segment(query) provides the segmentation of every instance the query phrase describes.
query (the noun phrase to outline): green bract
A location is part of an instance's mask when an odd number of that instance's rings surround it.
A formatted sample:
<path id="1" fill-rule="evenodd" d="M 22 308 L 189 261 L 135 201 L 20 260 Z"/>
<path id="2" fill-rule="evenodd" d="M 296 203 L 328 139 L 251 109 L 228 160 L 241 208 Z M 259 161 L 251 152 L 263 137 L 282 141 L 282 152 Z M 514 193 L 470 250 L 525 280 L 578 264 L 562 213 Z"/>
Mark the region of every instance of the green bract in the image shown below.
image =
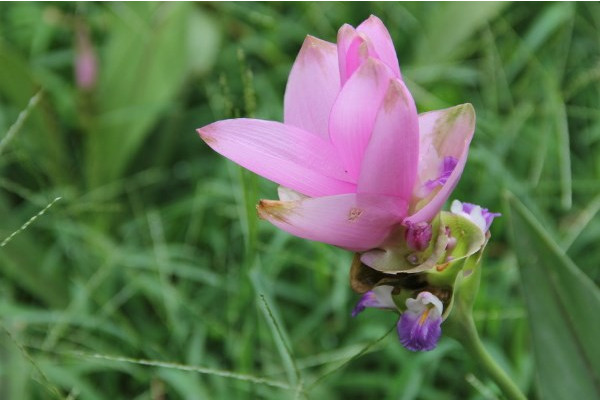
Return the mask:
<path id="1" fill-rule="evenodd" d="M 410 248 L 403 239 L 406 232 L 406 227 L 400 227 L 386 244 L 385 248 L 368 252 L 372 268 L 360 261 L 364 254 L 356 254 L 352 264 L 350 278 L 352 288 L 359 293 L 364 293 L 378 286 L 387 285 L 393 287 L 392 296 L 399 311 L 404 311 L 406 299 L 414 296 L 417 292 L 428 291 L 436 295 L 444 304 L 444 319 L 448 316 L 454 303 L 455 292 L 461 291 L 461 299 L 473 299 L 479 285 L 473 283 L 478 267 L 489 234 L 484 233 L 479 227 L 466 217 L 445 211 L 439 213 L 432 223 L 433 236 L 429 247 L 421 252 L 417 252 Z"/>
<path id="2" fill-rule="evenodd" d="M 441 211 L 431 223 L 433 235 L 429 247 L 422 252 L 418 252 L 410 248 L 404 239 L 407 228 L 401 225 L 391 236 L 381 249 L 372 250 L 360 255 L 363 261 L 368 257 L 370 266 L 376 270 L 388 274 L 423 272 L 445 264 L 449 261 L 456 261 L 475 253 L 482 247 L 485 241 L 485 234 L 480 228 L 467 218 L 449 212 Z"/>

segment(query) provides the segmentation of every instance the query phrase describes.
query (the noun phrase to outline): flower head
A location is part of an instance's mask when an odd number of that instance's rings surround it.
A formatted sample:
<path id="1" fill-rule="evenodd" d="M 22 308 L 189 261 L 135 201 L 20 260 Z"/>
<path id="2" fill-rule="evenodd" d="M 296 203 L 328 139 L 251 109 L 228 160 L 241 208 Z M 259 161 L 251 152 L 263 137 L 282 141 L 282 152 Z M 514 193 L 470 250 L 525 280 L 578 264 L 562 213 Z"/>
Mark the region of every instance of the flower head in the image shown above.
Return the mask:
<path id="1" fill-rule="evenodd" d="M 307 35 L 290 73 L 284 99 L 284 123 L 251 119 L 235 119 L 220 121 L 198 129 L 200 136 L 211 148 L 248 169 L 285 187 L 279 201 L 263 200 L 257 205 L 259 216 L 291 234 L 360 252 L 379 247 L 399 225 L 429 223 L 439 211 L 455 186 L 463 170 L 474 129 L 475 117 L 473 107 L 468 104 L 418 115 L 414 101 L 402 78 L 395 51 L 389 32 L 377 17 L 372 16 L 355 28 L 345 24 L 339 31 L 336 45 Z M 415 237 L 414 244 L 419 247 L 425 246 L 425 231 Z"/>

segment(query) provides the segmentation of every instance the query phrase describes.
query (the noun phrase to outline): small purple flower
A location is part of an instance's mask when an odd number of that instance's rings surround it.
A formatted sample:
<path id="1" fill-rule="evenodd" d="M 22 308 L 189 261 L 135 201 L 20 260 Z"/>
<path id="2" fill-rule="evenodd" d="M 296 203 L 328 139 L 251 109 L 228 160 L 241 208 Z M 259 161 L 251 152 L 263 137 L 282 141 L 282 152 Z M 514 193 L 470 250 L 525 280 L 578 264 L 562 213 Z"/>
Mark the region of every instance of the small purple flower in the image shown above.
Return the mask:
<path id="1" fill-rule="evenodd" d="M 376 287 L 372 290 L 365 293 L 361 298 L 353 310 L 351 316 L 355 317 L 366 308 L 397 309 L 391 295 L 393 288 L 392 286 L 383 285 Z"/>
<path id="2" fill-rule="evenodd" d="M 436 346 L 441 334 L 441 329 L 443 306 L 442 302 L 436 296 L 429 292 L 424 291 L 418 294 L 416 299 L 410 298 L 406 300 L 407 311 L 404 311 L 397 325 L 397 329 L 400 341 L 404 347 L 411 351 L 428 351 L 434 349 Z"/>
<path id="3" fill-rule="evenodd" d="M 470 203 L 464 203 L 457 200 L 454 200 L 451 205 L 451 212 L 455 214 L 464 216 L 481 228 L 484 233 L 488 231 L 494 218 L 501 216 L 501 214 L 489 212 L 489 210 L 480 206 Z"/>
<path id="4" fill-rule="evenodd" d="M 428 247 L 432 237 L 432 232 L 431 225 L 425 221 L 417 223 L 405 222 L 407 229 L 405 235 L 406 241 L 410 248 L 419 251 L 423 251 Z"/>
<path id="5" fill-rule="evenodd" d="M 443 186 L 447 181 L 453 171 L 458 163 L 457 159 L 451 156 L 446 156 L 443 160 L 442 170 L 439 177 L 433 180 L 429 180 L 424 184 L 426 189 L 430 191 L 434 189 L 438 186 Z"/>

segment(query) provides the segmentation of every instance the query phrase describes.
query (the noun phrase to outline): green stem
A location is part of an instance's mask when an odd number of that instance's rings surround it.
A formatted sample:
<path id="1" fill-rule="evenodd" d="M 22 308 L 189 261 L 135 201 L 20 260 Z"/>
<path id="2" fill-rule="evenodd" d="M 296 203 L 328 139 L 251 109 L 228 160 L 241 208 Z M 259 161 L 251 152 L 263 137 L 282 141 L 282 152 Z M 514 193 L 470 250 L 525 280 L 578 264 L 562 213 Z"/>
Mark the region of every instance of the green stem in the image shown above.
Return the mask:
<path id="1" fill-rule="evenodd" d="M 497 363 L 485 348 L 479 336 L 474 322 L 471 315 L 464 315 L 457 327 L 460 334 L 455 336 L 469 353 L 495 382 L 503 392 L 507 399 L 512 400 L 526 400 L 526 396 L 524 395 L 513 381 Z"/>

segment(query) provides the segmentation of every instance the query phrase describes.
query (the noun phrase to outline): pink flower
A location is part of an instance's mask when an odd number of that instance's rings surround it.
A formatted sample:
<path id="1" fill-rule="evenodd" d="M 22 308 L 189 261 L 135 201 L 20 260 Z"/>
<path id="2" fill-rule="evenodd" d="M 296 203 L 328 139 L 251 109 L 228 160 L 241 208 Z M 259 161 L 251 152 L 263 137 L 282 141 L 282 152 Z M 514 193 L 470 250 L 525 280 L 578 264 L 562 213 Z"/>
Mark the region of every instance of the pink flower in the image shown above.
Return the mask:
<path id="1" fill-rule="evenodd" d="M 473 107 L 468 104 L 418 115 L 413 98 L 402 79 L 394 47 L 387 29 L 377 17 L 371 16 L 355 29 L 347 24 L 339 30 L 337 45 L 309 36 L 305 40 L 290 73 L 284 99 L 284 123 L 253 119 L 233 119 L 216 122 L 197 130 L 201 137 L 211 148 L 244 167 L 281 185 L 279 201 L 262 200 L 257 207 L 259 215 L 276 226 L 296 236 L 327 243 L 358 252 L 378 247 L 400 223 L 407 225 L 428 222 L 437 214 L 455 186 L 463 170 L 474 129 L 475 117 Z"/>
<path id="2" fill-rule="evenodd" d="M 81 23 L 77 25 L 76 37 L 75 60 L 75 79 L 78 87 L 84 90 L 90 90 L 95 86 L 97 78 L 97 59 L 95 51 L 90 39 L 89 29 Z"/>

